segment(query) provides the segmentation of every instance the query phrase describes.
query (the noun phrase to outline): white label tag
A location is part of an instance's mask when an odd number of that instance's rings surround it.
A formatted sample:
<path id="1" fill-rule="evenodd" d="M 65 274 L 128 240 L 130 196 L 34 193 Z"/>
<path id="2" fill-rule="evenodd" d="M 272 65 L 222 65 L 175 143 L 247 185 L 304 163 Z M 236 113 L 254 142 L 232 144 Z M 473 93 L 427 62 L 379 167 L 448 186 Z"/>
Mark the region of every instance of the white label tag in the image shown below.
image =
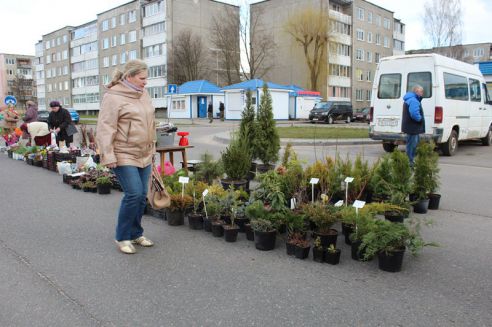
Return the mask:
<path id="1" fill-rule="evenodd" d="M 291 207 L 289 208 L 294 209 L 296 208 L 296 200 L 295 198 L 291 198 Z"/>
<path id="2" fill-rule="evenodd" d="M 185 177 L 181 176 L 180 178 L 179 176 L 179 183 L 183 183 L 184 184 L 189 183 L 189 177 Z"/>
<path id="3" fill-rule="evenodd" d="M 344 203 L 344 201 L 342 200 L 337 201 L 334 205 L 336 207 L 341 207 Z"/>
<path id="4" fill-rule="evenodd" d="M 365 201 L 355 200 L 353 204 L 353 207 L 360 209 L 364 207 L 366 202 Z"/>
<path id="5" fill-rule="evenodd" d="M 311 178 L 310 183 L 311 184 L 318 184 L 319 180 L 319 178 Z"/>
<path id="6" fill-rule="evenodd" d="M 208 194 L 209 190 L 207 189 L 205 189 L 202 194 L 203 198 L 204 197 Z"/>
<path id="7" fill-rule="evenodd" d="M 344 183 L 349 183 L 353 182 L 354 178 L 352 177 L 346 177 L 344 181 L 346 182 Z"/>

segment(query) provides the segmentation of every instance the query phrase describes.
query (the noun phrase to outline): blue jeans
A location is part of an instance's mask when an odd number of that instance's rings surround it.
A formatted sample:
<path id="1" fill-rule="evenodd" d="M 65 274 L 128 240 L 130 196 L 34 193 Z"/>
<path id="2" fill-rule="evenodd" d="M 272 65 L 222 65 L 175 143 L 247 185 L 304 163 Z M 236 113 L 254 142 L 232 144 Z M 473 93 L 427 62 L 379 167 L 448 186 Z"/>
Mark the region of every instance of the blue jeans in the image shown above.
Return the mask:
<path id="1" fill-rule="evenodd" d="M 148 184 L 151 171 L 151 165 L 143 168 L 132 166 L 119 166 L 113 169 L 114 172 L 124 192 L 124 196 L 121 202 L 116 229 L 116 240 L 119 241 L 135 239 L 143 235 L 143 229 L 141 225 L 141 221 L 146 205 L 146 200 Z"/>
<path id="2" fill-rule="evenodd" d="M 414 163 L 414 159 L 416 154 L 416 149 L 418 144 L 420 140 L 420 138 L 419 134 L 407 134 L 406 139 L 406 152 L 410 162 L 410 166 L 413 167 Z"/>

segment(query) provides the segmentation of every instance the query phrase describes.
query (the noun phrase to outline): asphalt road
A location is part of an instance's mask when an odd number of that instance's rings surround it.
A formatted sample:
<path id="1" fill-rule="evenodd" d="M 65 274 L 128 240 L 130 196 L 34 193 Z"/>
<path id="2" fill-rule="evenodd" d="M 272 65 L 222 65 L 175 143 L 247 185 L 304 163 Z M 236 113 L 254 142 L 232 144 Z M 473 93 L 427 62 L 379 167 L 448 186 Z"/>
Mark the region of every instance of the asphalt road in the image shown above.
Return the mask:
<path id="1" fill-rule="evenodd" d="M 338 245 L 342 250 L 341 264 L 337 266 L 316 263 L 309 259 L 303 261 L 286 256 L 281 239 L 273 252 L 259 252 L 241 233 L 237 243 L 227 243 L 202 231 L 192 231 L 187 226 L 171 227 L 161 220 L 146 216 L 143 223 L 147 236 L 156 242 L 155 248 L 140 249 L 132 256 L 119 254 L 113 241 L 115 216 L 122 194 L 117 192 L 104 196 L 76 191 L 63 184 L 60 175 L 8 159 L 6 155 L 0 154 L 0 190 L 3 194 L 0 209 L 0 326 L 432 326 L 489 326 L 492 319 L 492 267 L 491 256 L 492 210 L 489 206 L 492 181 L 492 148 L 464 144 L 454 158 L 440 157 L 442 188 L 441 210 L 428 213 L 436 224 L 424 232 L 427 240 L 439 242 L 440 248 L 428 248 L 417 258 L 406 255 L 402 272 L 395 274 L 378 271 L 376 261 L 362 263 L 350 260 L 350 250 L 340 238 Z M 232 127 L 207 127 L 190 127 L 190 139 L 196 147 L 190 151 L 190 158 L 196 159 L 206 149 L 217 156 L 226 145 L 213 141 L 212 134 Z M 339 153 L 352 155 L 363 150 L 368 160 L 374 160 L 383 153 L 381 145 L 359 146 L 338 146 Z M 310 163 L 314 157 L 313 147 L 294 147 L 300 156 Z M 317 156 L 335 153 L 335 147 L 318 148 Z"/>

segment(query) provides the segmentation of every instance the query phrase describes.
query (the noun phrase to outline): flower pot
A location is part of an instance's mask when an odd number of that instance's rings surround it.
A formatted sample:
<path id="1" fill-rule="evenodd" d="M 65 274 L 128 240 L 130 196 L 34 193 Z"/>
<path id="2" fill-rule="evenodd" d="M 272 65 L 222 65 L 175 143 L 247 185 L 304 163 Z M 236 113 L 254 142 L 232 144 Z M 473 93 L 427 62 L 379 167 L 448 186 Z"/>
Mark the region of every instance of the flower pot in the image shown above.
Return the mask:
<path id="1" fill-rule="evenodd" d="M 295 255 L 295 244 L 294 244 L 287 242 L 286 243 L 286 251 L 287 255 Z"/>
<path id="2" fill-rule="evenodd" d="M 224 236 L 224 232 L 223 223 L 222 221 L 213 221 L 211 224 L 211 230 L 214 237 L 220 237 Z"/>
<path id="3" fill-rule="evenodd" d="M 313 260 L 320 263 L 324 262 L 325 258 L 325 251 L 323 248 L 313 247 L 312 250 L 313 256 Z"/>
<path id="4" fill-rule="evenodd" d="M 295 246 L 295 257 L 298 259 L 305 259 L 308 257 L 310 250 L 310 246 L 304 247 L 299 246 Z"/>
<path id="5" fill-rule="evenodd" d="M 429 202 L 428 209 L 433 210 L 438 210 L 441 196 L 440 194 L 430 193 L 429 196 Z"/>
<path id="6" fill-rule="evenodd" d="M 189 228 L 195 230 L 199 230 L 203 229 L 203 217 L 202 215 L 197 213 L 197 214 L 192 213 L 188 215 L 188 220 Z"/>
<path id="7" fill-rule="evenodd" d="M 284 223 L 283 223 L 279 225 L 278 228 L 278 233 L 281 234 L 285 234 L 287 231 L 287 225 Z"/>
<path id="8" fill-rule="evenodd" d="M 182 210 L 174 210 L 176 211 L 167 210 L 166 213 L 167 221 L 169 226 L 177 226 L 184 225 L 184 211 Z"/>
<path id="9" fill-rule="evenodd" d="M 264 251 L 272 250 L 275 248 L 275 244 L 277 231 L 273 229 L 273 231 L 266 232 L 254 231 L 254 233 L 255 245 L 256 249 Z"/>
<path id="10" fill-rule="evenodd" d="M 239 217 L 235 219 L 235 224 L 237 224 L 238 225 L 240 229 L 239 232 L 245 233 L 246 232 L 245 225 L 250 222 L 249 218 L 245 217 Z"/>
<path id="11" fill-rule="evenodd" d="M 223 228 L 225 241 L 228 242 L 236 242 L 239 230 L 239 226 L 233 225 L 235 226 L 229 225 L 224 225 Z"/>
<path id="12" fill-rule="evenodd" d="M 325 257 L 325 262 L 331 264 L 331 265 L 335 265 L 339 264 L 340 259 L 341 251 L 340 249 L 335 249 L 335 252 L 327 251 L 326 250 Z"/>
<path id="13" fill-rule="evenodd" d="M 102 185 L 97 185 L 98 194 L 110 194 L 111 190 L 111 184 L 100 184 Z"/>
<path id="14" fill-rule="evenodd" d="M 83 192 L 88 192 L 86 193 L 91 192 L 92 192 L 92 188 L 88 187 L 84 187 L 82 188 Z"/>
<path id="15" fill-rule="evenodd" d="M 72 177 L 66 174 L 63 174 L 62 177 L 63 183 L 68 184 L 70 184 L 71 178 Z"/>
<path id="16" fill-rule="evenodd" d="M 33 163 L 34 166 L 37 167 L 42 167 L 43 165 L 43 161 L 41 160 L 34 160 Z"/>
<path id="17" fill-rule="evenodd" d="M 321 246 L 324 248 L 328 248 L 332 243 L 336 248 L 336 245 L 338 233 L 335 229 L 330 229 L 328 234 L 321 234 L 317 232 L 313 232 L 313 237 L 315 240 L 318 236 L 319 237 L 321 242 Z"/>
<path id="18" fill-rule="evenodd" d="M 351 256 L 353 260 L 362 261 L 363 261 L 364 254 L 363 252 L 365 251 L 360 251 L 360 249 L 359 249 L 362 243 L 361 241 L 353 241 L 351 245 Z"/>
<path id="19" fill-rule="evenodd" d="M 254 241 L 255 240 L 254 235 L 254 231 L 252 229 L 250 224 L 248 223 L 243 227 L 245 227 L 245 231 L 247 240 L 252 241 Z"/>
<path id="20" fill-rule="evenodd" d="M 404 219 L 404 214 L 402 213 L 397 212 L 393 211 L 385 211 L 384 215 L 386 220 L 390 221 L 394 223 L 403 223 Z"/>
<path id="21" fill-rule="evenodd" d="M 413 206 L 415 214 L 416 213 L 423 214 L 427 213 L 429 204 L 429 199 L 427 198 L 428 199 L 423 199 L 417 200 L 417 201 Z"/>
<path id="22" fill-rule="evenodd" d="M 391 272 L 397 272 L 401 271 L 402 264 L 405 250 L 403 247 L 403 249 L 389 252 L 387 253 L 383 251 L 378 254 L 378 259 L 379 259 L 378 263 L 379 269 L 384 271 Z"/>
<path id="23" fill-rule="evenodd" d="M 353 232 L 354 228 L 354 226 L 353 224 L 343 223 L 343 222 L 341 223 L 342 231 L 343 235 L 349 235 Z"/>
<path id="24" fill-rule="evenodd" d="M 231 224 L 231 220 L 230 215 L 226 215 L 222 214 L 221 213 L 220 218 L 223 222 L 224 221 L 225 224 Z"/>
<path id="25" fill-rule="evenodd" d="M 275 169 L 275 165 L 269 164 L 257 164 L 256 167 L 258 173 L 265 173 L 267 172 Z"/>
<path id="26" fill-rule="evenodd" d="M 228 190 L 228 189 L 233 188 L 234 190 L 238 190 L 242 188 L 243 190 L 247 190 L 247 185 L 248 181 L 246 179 L 236 180 L 225 179 L 221 179 L 220 181 L 223 188 L 223 189 Z"/>

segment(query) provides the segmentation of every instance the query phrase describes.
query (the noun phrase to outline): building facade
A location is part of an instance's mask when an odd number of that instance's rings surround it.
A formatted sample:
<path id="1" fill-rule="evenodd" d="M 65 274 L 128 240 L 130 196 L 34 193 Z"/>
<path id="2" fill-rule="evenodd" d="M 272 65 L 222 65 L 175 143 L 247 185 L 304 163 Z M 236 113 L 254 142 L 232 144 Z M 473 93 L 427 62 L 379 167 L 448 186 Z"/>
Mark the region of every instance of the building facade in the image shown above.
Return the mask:
<path id="1" fill-rule="evenodd" d="M 275 64 L 265 78 L 276 83 L 300 85 L 305 88 L 309 88 L 309 72 L 302 49 L 285 30 L 286 22 L 291 16 L 309 6 L 317 10 L 325 10 L 330 18 L 330 38 L 326 51 L 327 55 L 323 64 L 319 82 L 319 91 L 324 99 L 335 101 L 351 101 L 354 109 L 363 108 L 369 106 L 374 75 L 379 60 L 383 57 L 404 53 L 405 41 L 405 25 L 399 20 L 394 18 L 393 12 L 363 0 L 307 0 L 303 1 L 285 0 L 266 0 L 251 5 L 251 15 L 264 15 L 275 19 L 260 20 L 265 25 L 261 28 L 273 31 L 278 55 L 274 60 Z"/>
<path id="2" fill-rule="evenodd" d="M 36 90 L 40 96 L 40 108 L 45 109 L 51 100 L 58 100 L 66 107 L 72 107 L 78 110 L 92 112 L 99 110 L 105 85 L 109 83 L 116 69 L 121 70 L 128 60 L 143 59 L 149 65 L 147 89 L 156 108 L 162 108 L 168 106 L 165 97 L 168 81 L 168 70 L 169 60 L 172 56 L 173 42 L 182 30 L 189 29 L 197 36 L 201 38 L 204 49 L 208 78 L 214 81 L 218 67 L 217 56 L 211 44 L 211 18 L 228 8 L 232 9 L 235 14 L 239 15 L 239 7 L 212 0 L 199 1 L 191 0 L 135 0 L 98 14 L 97 19 L 76 27 L 68 26 L 43 36 L 41 41 L 36 44 L 36 77 L 39 82 Z"/>
<path id="3" fill-rule="evenodd" d="M 17 105 L 20 109 L 24 109 L 26 101 L 31 100 L 36 101 L 36 88 L 34 78 L 34 56 L 21 55 L 15 54 L 0 54 L 0 97 L 1 105 L 4 105 L 4 98 L 8 95 L 12 95 L 16 97 L 18 103 Z"/>
<path id="4" fill-rule="evenodd" d="M 428 49 L 419 49 L 407 51 L 406 54 L 412 54 L 435 53 L 440 54 L 449 57 L 466 62 L 471 64 L 480 62 L 484 62 L 492 60 L 492 43 L 479 43 L 475 44 L 465 44 L 446 47 L 436 47 Z"/>

